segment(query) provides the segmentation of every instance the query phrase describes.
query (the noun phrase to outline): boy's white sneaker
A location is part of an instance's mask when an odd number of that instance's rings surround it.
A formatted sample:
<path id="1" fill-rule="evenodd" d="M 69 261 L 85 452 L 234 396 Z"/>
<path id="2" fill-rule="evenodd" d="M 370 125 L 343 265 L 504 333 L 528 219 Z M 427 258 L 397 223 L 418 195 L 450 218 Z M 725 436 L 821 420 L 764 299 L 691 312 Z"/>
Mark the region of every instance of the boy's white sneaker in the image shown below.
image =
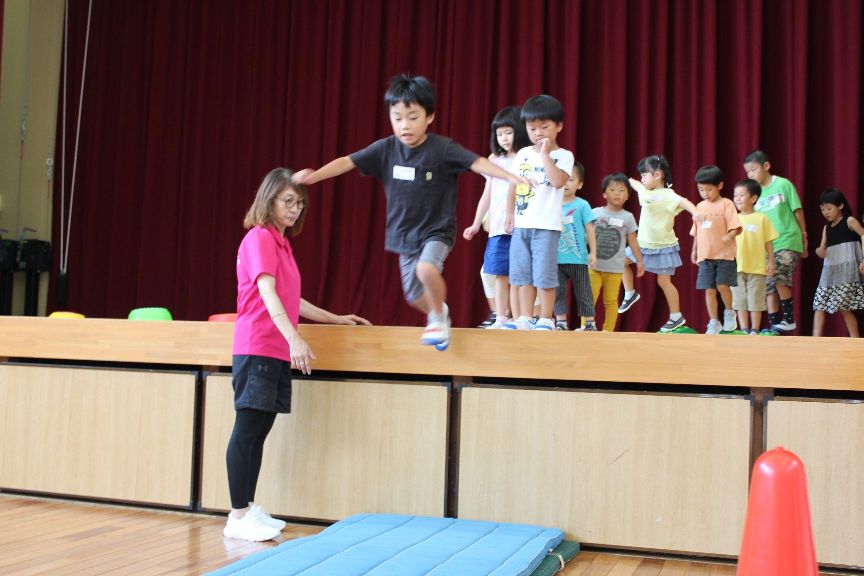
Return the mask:
<path id="1" fill-rule="evenodd" d="M 428 318 L 428 322 L 421 338 L 421 343 L 425 345 L 432 345 L 441 351 L 449 345 L 450 335 L 450 320 L 448 307 L 444 303 L 442 315 L 437 316 L 430 314 Z"/>
<path id="2" fill-rule="evenodd" d="M 505 317 L 500 317 L 499 315 L 491 325 L 487 326 L 487 329 L 504 329 L 505 327 L 504 325 L 512 322 L 511 318 Z"/>
<path id="3" fill-rule="evenodd" d="M 247 514 L 251 513 L 256 515 L 262 524 L 276 529 L 280 531 L 284 529 L 286 525 L 286 522 L 272 517 L 262 508 L 256 504 L 252 504 Z"/>
<path id="4" fill-rule="evenodd" d="M 520 316 L 519 318 L 515 319 L 510 322 L 503 325 L 503 329 L 516 330 L 530 330 L 534 329 L 534 325 L 529 317 L 525 316 Z"/>
<path id="5" fill-rule="evenodd" d="M 737 315 L 735 311 L 726 309 L 728 310 L 724 310 L 723 326 L 722 327 L 723 331 L 727 332 L 731 332 L 737 330 Z"/>
<path id="6" fill-rule="evenodd" d="M 225 537 L 257 542 L 274 539 L 280 535 L 282 531 L 262 523 L 257 514 L 251 513 L 251 509 L 240 519 L 229 516 L 222 533 Z"/>
<path id="7" fill-rule="evenodd" d="M 537 330 L 542 330 L 551 331 L 555 330 L 555 324 L 551 318 L 539 318 L 532 329 Z"/>
<path id="8" fill-rule="evenodd" d="M 715 334 L 720 334 L 721 330 L 722 330 L 723 326 L 719 320 L 715 319 L 711 319 L 707 324 L 707 328 L 705 333 L 710 335 Z"/>

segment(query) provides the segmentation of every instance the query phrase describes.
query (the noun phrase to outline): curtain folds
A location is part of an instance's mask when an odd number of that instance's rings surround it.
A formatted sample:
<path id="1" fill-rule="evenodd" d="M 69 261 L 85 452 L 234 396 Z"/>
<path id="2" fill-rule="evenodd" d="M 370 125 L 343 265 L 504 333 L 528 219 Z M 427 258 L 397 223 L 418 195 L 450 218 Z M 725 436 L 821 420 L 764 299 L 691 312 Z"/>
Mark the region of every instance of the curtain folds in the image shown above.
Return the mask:
<path id="1" fill-rule="evenodd" d="M 742 159 L 754 147 L 768 151 L 774 171 L 794 181 L 804 202 L 812 253 L 823 229 L 817 195 L 833 185 L 845 191 L 857 216 L 861 215 L 862 4 L 856 0 L 552 0 L 532 2 L 505 0 L 348 1 L 116 0 L 94 4 L 69 261 L 69 307 L 91 316 L 123 317 L 135 306 L 167 306 L 178 319 L 200 320 L 235 308 L 235 252 L 243 235 L 242 218 L 263 175 L 274 166 L 313 167 L 360 148 L 391 131 L 382 99 L 389 77 L 402 72 L 428 75 L 439 89 L 433 130 L 488 155 L 489 123 L 498 109 L 544 91 L 563 101 L 566 117 L 560 140 L 587 167 L 584 196 L 594 206 L 603 203 L 598 185 L 605 174 L 620 170 L 633 176 L 640 157 L 663 152 L 670 160 L 676 191 L 698 202 L 693 176 L 700 165 L 716 163 L 726 172 L 726 195 L 743 175 Z M 303 276 L 303 297 L 335 312 L 357 312 L 376 323 L 418 325 L 423 319 L 403 302 L 395 256 L 383 250 L 384 196 L 378 182 L 352 173 L 312 187 L 310 211 L 304 233 L 292 241 Z M 459 237 L 445 266 L 454 325 L 471 326 L 487 314 L 479 276 L 485 237 L 466 242 Z M 660 290 L 646 277 L 637 284 L 643 299 L 619 321 L 622 330 L 656 330 L 668 314 Z M 88 1 L 70 0 L 69 110 L 76 110 Z M 703 293 L 695 291 L 696 267 L 687 262 L 675 277 L 688 323 L 699 330 L 707 321 Z M 813 254 L 803 264 L 795 292 L 797 316 L 805 334 L 811 325 L 810 305 L 822 264 Z M 459 230 L 470 224 L 484 183 L 481 176 L 460 176 Z M 684 256 L 690 254 L 689 219 L 684 213 L 675 225 Z M 829 334 L 846 334 L 839 317 L 828 325 Z M 67 166 L 71 166 L 73 129 L 67 130 Z M 59 178 L 55 212 L 55 238 L 59 233 Z M 639 206 L 633 197 L 627 207 L 638 216 Z"/>

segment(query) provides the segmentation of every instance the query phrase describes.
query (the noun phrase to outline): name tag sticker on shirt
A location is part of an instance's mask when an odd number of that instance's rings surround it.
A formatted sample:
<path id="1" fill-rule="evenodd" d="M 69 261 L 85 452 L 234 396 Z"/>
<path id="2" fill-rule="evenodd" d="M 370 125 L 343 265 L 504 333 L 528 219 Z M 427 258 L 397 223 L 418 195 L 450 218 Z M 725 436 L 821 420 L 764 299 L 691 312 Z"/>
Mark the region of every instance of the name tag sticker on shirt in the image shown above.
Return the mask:
<path id="1" fill-rule="evenodd" d="M 769 198 L 767 203 L 770 208 L 773 208 L 781 204 L 785 201 L 785 197 L 781 194 L 775 194 Z"/>
<path id="2" fill-rule="evenodd" d="M 399 180 L 410 181 L 415 181 L 415 168 L 395 165 L 393 167 L 393 179 Z"/>
<path id="3" fill-rule="evenodd" d="M 563 216 L 562 219 L 562 223 L 565 224 L 572 224 L 573 222 L 573 216 L 571 215 L 567 215 L 569 216 Z"/>
<path id="4" fill-rule="evenodd" d="M 748 232 L 755 233 L 759 231 L 759 229 L 758 225 L 754 224 L 746 224 L 744 228 L 745 231 Z"/>
<path id="5" fill-rule="evenodd" d="M 701 228 L 704 229 L 708 229 L 712 228 L 712 221 L 708 220 L 704 220 L 701 224 Z"/>
<path id="6" fill-rule="evenodd" d="M 617 227 L 622 227 L 624 226 L 624 222 L 622 219 L 613 217 L 608 220 L 609 225 Z"/>

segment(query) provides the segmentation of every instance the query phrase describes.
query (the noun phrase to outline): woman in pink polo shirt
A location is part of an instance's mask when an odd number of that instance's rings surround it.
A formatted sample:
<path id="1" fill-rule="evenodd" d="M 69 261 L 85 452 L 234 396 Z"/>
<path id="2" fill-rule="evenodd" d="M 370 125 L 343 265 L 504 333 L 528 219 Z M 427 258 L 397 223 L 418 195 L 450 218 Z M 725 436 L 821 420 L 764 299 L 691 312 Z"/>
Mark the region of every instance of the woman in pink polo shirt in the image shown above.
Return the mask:
<path id="1" fill-rule="evenodd" d="M 308 196 L 305 186 L 292 183 L 292 171 L 277 167 L 264 178 L 244 221 L 244 227 L 249 230 L 240 245 L 237 257 L 238 294 L 232 365 L 236 416 L 234 428 L 227 448 L 227 467 L 232 508 L 223 532 L 226 537 L 255 541 L 269 540 L 279 535 L 286 523 L 273 518 L 253 502 L 260 469 L 264 443 L 278 413 L 289 413 L 291 405 L 291 366 L 309 375 L 315 355 L 296 329 L 300 316 L 317 322 L 337 324 L 370 324 L 367 320 L 353 314 L 340 316 L 317 307 L 301 298 L 301 279 L 288 238 L 300 233 L 305 219 Z"/>

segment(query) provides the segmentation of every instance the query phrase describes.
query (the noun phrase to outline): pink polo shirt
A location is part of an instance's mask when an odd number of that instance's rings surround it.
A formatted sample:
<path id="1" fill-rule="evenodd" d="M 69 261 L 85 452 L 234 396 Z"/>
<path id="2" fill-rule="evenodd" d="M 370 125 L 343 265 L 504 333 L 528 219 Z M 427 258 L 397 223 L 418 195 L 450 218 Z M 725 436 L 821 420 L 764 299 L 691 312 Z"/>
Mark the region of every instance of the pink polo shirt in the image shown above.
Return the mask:
<path id="1" fill-rule="evenodd" d="M 270 225 L 266 227 L 257 226 L 250 229 L 242 241 L 237 253 L 237 279 L 238 283 L 237 310 L 233 347 L 233 355 L 256 355 L 291 361 L 288 343 L 274 324 L 259 292 L 256 279 L 262 274 L 269 274 L 275 278 L 275 289 L 293 326 L 298 326 L 301 289 L 301 277 L 288 239 L 280 235 L 276 228 Z"/>

